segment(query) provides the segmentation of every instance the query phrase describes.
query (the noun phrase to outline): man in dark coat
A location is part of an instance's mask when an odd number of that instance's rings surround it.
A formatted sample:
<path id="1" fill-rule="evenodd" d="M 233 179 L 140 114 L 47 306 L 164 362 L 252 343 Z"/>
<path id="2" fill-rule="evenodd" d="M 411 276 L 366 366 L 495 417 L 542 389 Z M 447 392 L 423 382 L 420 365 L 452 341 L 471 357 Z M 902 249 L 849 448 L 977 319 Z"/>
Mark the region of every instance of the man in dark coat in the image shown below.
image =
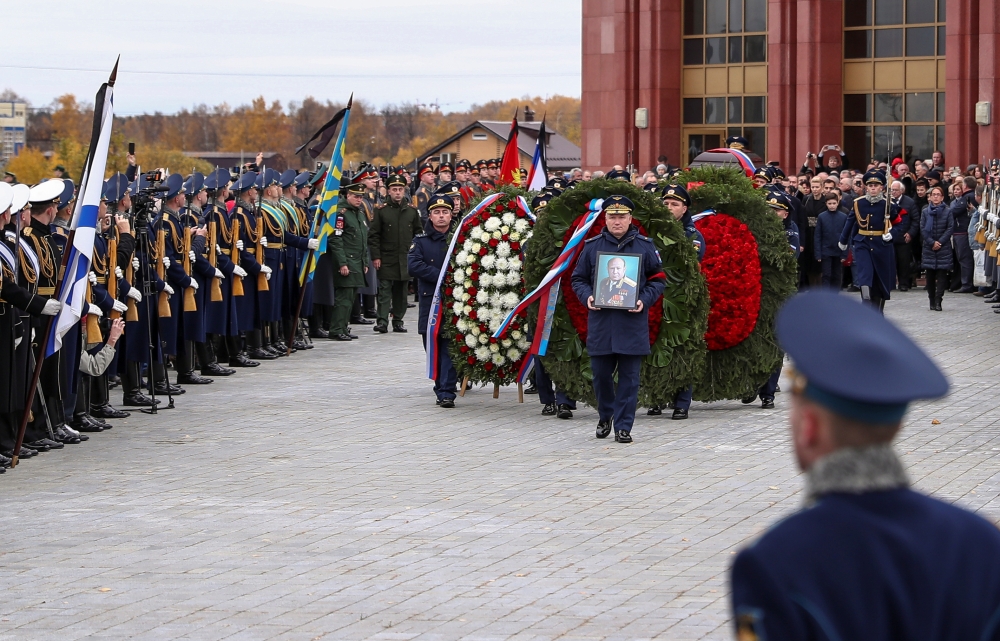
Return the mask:
<path id="1" fill-rule="evenodd" d="M 895 265 L 894 238 L 901 234 L 901 230 L 893 226 L 891 221 L 898 217 L 898 207 L 887 202 L 884 192 L 886 184 L 885 174 L 881 171 L 872 169 L 865 173 L 866 196 L 854 202 L 853 215 L 845 226 L 840 238 L 839 247 L 845 251 L 851 242 L 854 259 L 852 271 L 855 282 L 861 289 L 862 299 L 869 302 L 881 311 L 895 286 L 896 278 Z"/>
<path id="2" fill-rule="evenodd" d="M 616 442 L 632 443 L 630 434 L 636 410 L 640 369 L 643 357 L 650 353 L 648 322 L 648 310 L 662 294 L 666 282 L 661 261 L 652 241 L 639 233 L 632 223 L 633 202 L 625 196 L 613 195 L 604 200 L 602 208 L 607 227 L 599 235 L 587 240 L 572 275 L 572 286 L 579 300 L 589 309 L 587 346 L 593 372 L 593 383 L 598 404 L 599 418 L 596 434 L 597 438 L 606 438 L 614 428 Z M 594 277 L 598 252 L 641 255 L 636 309 L 602 309 L 595 307 L 595 288 Z M 614 380 L 617 370 L 617 388 Z"/>
<path id="3" fill-rule="evenodd" d="M 892 202 L 898 209 L 898 222 L 894 222 L 894 226 L 899 229 L 893 240 L 894 244 L 898 287 L 901 292 L 909 291 L 911 272 L 910 266 L 913 256 L 914 241 L 918 235 L 920 217 L 916 204 L 912 198 L 906 194 L 906 187 L 902 181 L 897 180 L 892 182 L 890 189 Z"/>
<path id="4" fill-rule="evenodd" d="M 731 570 L 733 619 L 738 639 L 863 639 L 874 641 L 897 639 L 997 639 L 1000 625 L 1000 531 L 987 519 L 910 489 L 905 467 L 891 445 L 911 401 L 945 396 L 949 382 L 925 353 L 894 325 L 872 310 L 834 292 L 815 290 L 792 299 L 777 315 L 777 339 L 793 360 L 790 421 L 793 447 L 798 465 L 805 473 L 805 508 L 778 523 L 736 557 Z"/>
<path id="5" fill-rule="evenodd" d="M 407 264 L 408 272 L 416 278 L 419 298 L 419 310 L 418 331 L 427 350 L 429 315 L 441 270 L 446 268 L 446 256 L 448 248 L 448 233 L 452 224 L 452 212 L 453 204 L 450 197 L 443 195 L 435 195 L 428 202 L 428 220 L 425 224 L 425 233 L 414 238 L 409 251 Z M 450 358 L 446 336 L 441 332 L 438 338 L 437 348 L 438 360 L 434 389 L 438 405 L 444 408 L 454 408 L 457 389 L 457 374 Z"/>
<path id="6" fill-rule="evenodd" d="M 387 334 L 390 310 L 393 318 L 392 323 L 394 332 L 406 332 L 403 321 L 407 306 L 408 283 L 410 278 L 407 268 L 407 253 L 414 237 L 423 231 L 419 213 L 406 199 L 406 181 L 402 176 L 393 175 L 388 178 L 388 202 L 381 209 L 376 209 L 371 223 L 368 242 L 373 265 L 378 272 L 378 319 L 373 331 Z"/>
<path id="7" fill-rule="evenodd" d="M 367 257 L 367 227 L 361 207 L 366 187 L 361 183 L 353 183 L 345 188 L 345 202 L 340 205 L 336 213 L 335 230 L 328 240 L 328 248 L 332 266 L 335 270 L 333 281 L 335 288 L 333 318 L 331 323 L 330 338 L 339 341 L 348 341 L 358 338 L 350 333 L 349 324 L 357 290 L 366 286 L 366 274 L 369 268 Z"/>

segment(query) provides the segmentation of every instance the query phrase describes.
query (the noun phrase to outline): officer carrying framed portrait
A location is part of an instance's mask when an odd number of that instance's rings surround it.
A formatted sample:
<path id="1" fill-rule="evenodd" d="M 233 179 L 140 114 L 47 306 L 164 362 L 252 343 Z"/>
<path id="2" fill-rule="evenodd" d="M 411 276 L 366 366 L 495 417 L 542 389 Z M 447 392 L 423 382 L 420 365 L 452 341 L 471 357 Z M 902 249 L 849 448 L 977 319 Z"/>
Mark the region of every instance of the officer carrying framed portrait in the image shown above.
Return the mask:
<path id="1" fill-rule="evenodd" d="M 642 254 L 598 252 L 596 258 L 596 262 L 594 306 L 598 308 L 607 308 L 627 310 L 632 310 L 636 309 L 638 301 L 637 285 L 641 268 Z"/>

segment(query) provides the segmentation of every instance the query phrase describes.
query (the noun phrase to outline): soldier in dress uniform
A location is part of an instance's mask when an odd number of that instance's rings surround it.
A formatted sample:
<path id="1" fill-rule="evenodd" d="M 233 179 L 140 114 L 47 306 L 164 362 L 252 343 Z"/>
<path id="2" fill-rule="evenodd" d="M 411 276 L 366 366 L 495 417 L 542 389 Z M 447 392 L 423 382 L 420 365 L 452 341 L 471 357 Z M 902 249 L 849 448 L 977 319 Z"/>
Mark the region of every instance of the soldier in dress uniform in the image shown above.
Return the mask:
<path id="1" fill-rule="evenodd" d="M 296 248 L 294 240 L 290 246 L 286 246 L 285 278 L 283 307 L 285 314 L 282 321 L 286 338 L 291 336 L 293 341 L 292 346 L 294 350 L 311 349 L 313 345 L 298 337 L 298 328 L 291 327 L 294 315 L 299 311 L 300 318 L 307 318 L 311 312 L 311 300 L 307 301 L 303 297 L 302 310 L 298 309 L 301 290 L 299 283 L 299 270 L 309 251 L 310 243 L 303 249 Z M 294 236 L 308 239 L 311 229 L 306 201 L 308 197 L 308 172 L 297 173 L 294 169 L 289 169 L 281 175 L 280 184 L 282 188 L 282 196 L 279 202 L 289 224 L 288 233 Z M 305 190 L 305 198 L 299 198 L 298 193 L 302 186 Z M 317 238 L 313 246 L 318 248 L 319 242 Z M 308 298 L 308 283 L 306 297 Z"/>
<path id="2" fill-rule="evenodd" d="M 453 165 L 449 162 L 445 161 L 440 163 L 437 168 L 437 181 L 438 187 L 450 182 L 453 180 L 454 172 Z"/>
<path id="3" fill-rule="evenodd" d="M 500 163 L 499 159 L 488 159 L 486 162 L 486 168 L 485 175 L 481 175 L 481 181 L 485 192 L 496 188 L 496 184 Z"/>
<path id="4" fill-rule="evenodd" d="M 373 266 L 378 272 L 379 289 L 378 298 L 378 320 L 373 330 L 378 333 L 387 333 L 391 309 L 393 331 L 406 333 L 403 320 L 407 307 L 407 293 L 410 277 L 406 269 L 406 256 L 414 236 L 423 232 L 419 213 L 405 198 L 406 182 L 401 176 L 393 175 L 388 178 L 388 203 L 376 212 L 369 233 L 368 243 Z"/>
<path id="5" fill-rule="evenodd" d="M 485 161 L 480 160 L 470 168 L 469 174 L 470 178 L 469 178 L 471 186 L 474 189 L 476 196 L 481 196 L 483 192 L 482 179 L 481 181 L 482 172 L 485 171 Z"/>
<path id="6" fill-rule="evenodd" d="M 459 183 L 462 198 L 467 207 L 479 194 L 477 189 L 477 185 L 472 182 L 471 175 L 472 165 L 468 160 L 463 159 L 456 163 L 456 176 L 455 180 Z"/>
<path id="7" fill-rule="evenodd" d="M 435 195 L 448 195 L 453 205 L 453 216 L 456 221 L 461 218 L 463 210 L 467 204 L 463 200 L 459 183 L 455 181 L 451 181 L 440 186 L 435 193 Z"/>
<path id="8" fill-rule="evenodd" d="M 632 224 L 633 202 L 625 196 L 613 195 L 605 199 L 602 206 L 606 227 L 600 234 L 586 241 L 571 279 L 573 289 L 580 301 L 589 309 L 587 347 L 590 357 L 599 415 L 596 437 L 603 439 L 614 429 L 617 443 L 632 443 L 630 433 L 636 409 L 640 369 L 643 357 L 649 354 L 648 310 L 662 294 L 665 284 L 661 261 L 652 241 L 641 234 Z M 593 281 L 598 252 L 642 255 L 638 286 L 637 305 L 635 309 L 599 309 L 593 305 L 598 292 Z"/>
<path id="9" fill-rule="evenodd" d="M 427 205 L 436 190 L 436 178 L 433 167 L 428 162 L 419 167 L 418 172 L 418 176 L 419 184 L 413 197 L 413 206 L 417 209 L 421 216 L 422 221 L 426 221 L 428 216 Z"/>
<path id="10" fill-rule="evenodd" d="M 871 308 L 832 292 L 813 290 L 791 299 L 777 315 L 776 337 L 793 362 L 790 422 L 792 443 L 798 467 L 805 472 L 805 508 L 781 521 L 737 556 L 731 570 L 733 619 L 738 639 L 864 639 L 872 641 L 895 639 L 997 639 L 1000 632 L 1000 533 L 994 523 L 965 510 L 910 489 L 907 473 L 892 445 L 911 401 L 939 398 L 948 392 L 948 381 L 931 359 L 903 332 Z"/>
<path id="11" fill-rule="evenodd" d="M 453 205 L 449 196 L 436 194 L 428 205 L 430 215 L 424 226 L 424 233 L 415 237 L 409 250 L 407 265 L 409 273 L 416 277 L 418 285 L 419 301 L 419 314 L 418 329 L 426 351 L 429 314 L 440 271 L 446 268 L 446 257 L 448 246 L 448 235 L 453 223 L 452 215 Z M 438 339 L 438 373 L 434 386 L 437 405 L 443 408 L 454 408 L 457 394 L 457 373 L 450 358 L 445 332 L 440 332 Z"/>
<path id="12" fill-rule="evenodd" d="M 839 245 L 842 252 L 851 244 L 853 255 L 852 274 L 856 283 L 861 289 L 861 298 L 874 306 L 881 312 L 896 283 L 894 239 L 903 230 L 894 228 L 893 223 L 898 217 L 899 208 L 885 198 L 886 176 L 879 170 L 869 170 L 863 177 L 867 195 L 854 201 L 853 214 L 841 235 Z"/>
<path id="13" fill-rule="evenodd" d="M 237 261 L 233 261 L 233 248 L 239 239 L 238 235 L 234 237 L 235 215 L 229 213 L 226 204 L 230 191 L 231 176 L 227 170 L 218 168 L 206 177 L 204 184 L 209 198 L 204 211 L 210 245 L 213 240 L 216 266 L 225 277 L 219 280 L 222 300 L 214 301 L 207 298 L 206 332 L 211 338 L 217 352 L 226 351 L 229 368 L 258 367 L 260 362 L 251 360 L 245 353 L 241 340 L 237 307 L 237 301 L 242 298 L 248 274 L 238 263 L 240 259 L 237 251 Z M 226 375 L 203 365 L 202 374 Z"/>
<path id="14" fill-rule="evenodd" d="M 335 288 L 330 335 L 331 340 L 344 341 L 353 340 L 358 337 L 350 333 L 350 322 L 351 312 L 358 290 L 366 285 L 365 277 L 369 267 L 368 258 L 368 230 L 361 207 L 365 189 L 363 184 L 354 182 L 343 189 L 345 199 L 338 204 L 333 234 L 328 240 L 328 252 L 334 272 L 333 283 Z"/>
<path id="15" fill-rule="evenodd" d="M 264 348 L 259 313 L 259 281 L 262 273 L 269 289 L 269 282 L 272 272 L 271 268 L 257 260 L 257 246 L 266 247 L 266 238 L 261 241 L 264 236 L 263 221 L 259 224 L 255 204 L 258 198 L 256 183 L 258 176 L 255 172 L 249 171 L 241 176 L 233 186 L 233 191 L 236 197 L 232 210 L 233 220 L 239 223 L 239 235 L 236 245 L 239 252 L 240 265 L 249 275 L 242 280 L 244 295 L 237 298 L 237 313 L 239 328 L 246 341 L 248 358 L 258 361 L 278 358 L 277 353 Z"/>

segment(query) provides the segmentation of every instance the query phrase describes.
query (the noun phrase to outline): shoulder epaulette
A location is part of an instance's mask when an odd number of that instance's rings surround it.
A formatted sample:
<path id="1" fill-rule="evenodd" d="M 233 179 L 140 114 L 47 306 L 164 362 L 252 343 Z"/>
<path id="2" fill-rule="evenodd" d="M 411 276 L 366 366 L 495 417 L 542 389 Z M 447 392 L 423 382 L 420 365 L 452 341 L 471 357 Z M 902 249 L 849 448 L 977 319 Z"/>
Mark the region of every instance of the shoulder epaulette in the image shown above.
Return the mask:
<path id="1" fill-rule="evenodd" d="M 414 236 L 416 237 L 413 238 L 422 238 L 427 236 L 426 232 Z"/>
<path id="2" fill-rule="evenodd" d="M 601 237 L 602 236 L 599 235 L 592 237 L 584 241 L 585 243 L 589 243 L 594 241 Z"/>

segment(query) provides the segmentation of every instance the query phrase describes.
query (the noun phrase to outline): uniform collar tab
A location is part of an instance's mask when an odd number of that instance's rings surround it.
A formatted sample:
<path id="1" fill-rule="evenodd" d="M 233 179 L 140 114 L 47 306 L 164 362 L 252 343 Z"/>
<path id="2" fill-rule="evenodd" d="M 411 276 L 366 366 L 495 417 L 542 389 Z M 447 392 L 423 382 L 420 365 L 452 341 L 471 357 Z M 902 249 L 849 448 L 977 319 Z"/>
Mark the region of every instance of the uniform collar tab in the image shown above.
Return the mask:
<path id="1" fill-rule="evenodd" d="M 838 450 L 817 461 L 806 474 L 805 501 L 807 506 L 815 503 L 821 496 L 831 493 L 841 493 L 858 494 L 910 487 L 909 479 L 898 456 L 889 444 L 858 448 L 846 448 Z"/>

